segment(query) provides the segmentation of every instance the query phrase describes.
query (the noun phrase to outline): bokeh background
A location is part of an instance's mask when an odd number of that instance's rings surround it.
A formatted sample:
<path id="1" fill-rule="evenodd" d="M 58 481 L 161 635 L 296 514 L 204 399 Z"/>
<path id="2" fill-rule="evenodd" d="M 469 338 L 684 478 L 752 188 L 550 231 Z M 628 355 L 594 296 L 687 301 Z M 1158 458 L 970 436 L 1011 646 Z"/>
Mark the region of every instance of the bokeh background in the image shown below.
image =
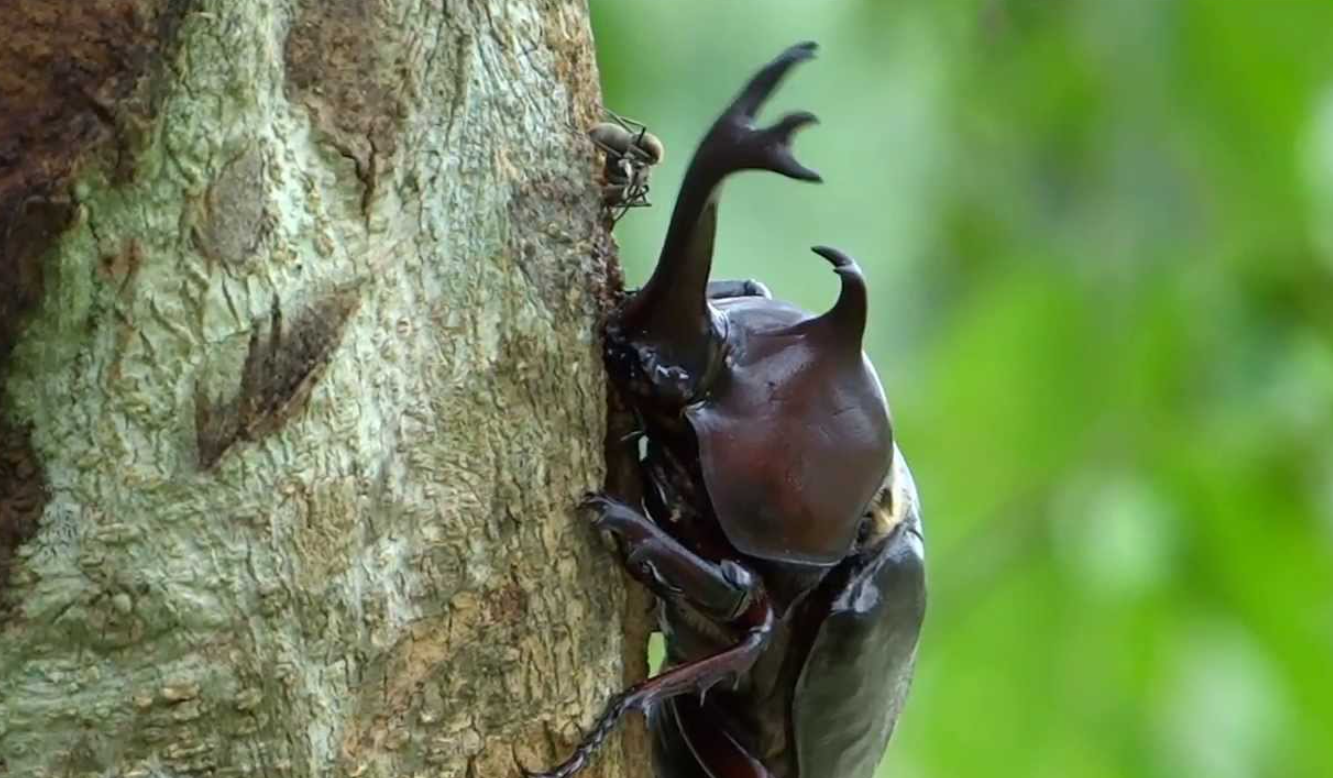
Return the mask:
<path id="1" fill-rule="evenodd" d="M 1333 776 L 1333 1 L 1069 0 L 842 0 L 593 0 L 592 10 L 607 106 L 648 123 L 669 148 L 654 178 L 655 208 L 634 212 L 616 228 L 632 284 L 647 279 L 692 144 L 751 72 L 791 42 L 817 39 L 821 58 L 796 70 L 766 115 L 809 108 L 824 122 L 800 136 L 799 158 L 825 175 L 820 187 L 754 173 L 732 180 L 723 199 L 715 274 L 763 279 L 779 294 L 821 311 L 836 295 L 836 277 L 806 247 L 828 242 L 858 257 L 873 289 L 869 350 L 881 374 L 925 503 L 932 598 L 915 687 L 880 775 L 901 777 L 1046 776 L 1209 778 Z"/>

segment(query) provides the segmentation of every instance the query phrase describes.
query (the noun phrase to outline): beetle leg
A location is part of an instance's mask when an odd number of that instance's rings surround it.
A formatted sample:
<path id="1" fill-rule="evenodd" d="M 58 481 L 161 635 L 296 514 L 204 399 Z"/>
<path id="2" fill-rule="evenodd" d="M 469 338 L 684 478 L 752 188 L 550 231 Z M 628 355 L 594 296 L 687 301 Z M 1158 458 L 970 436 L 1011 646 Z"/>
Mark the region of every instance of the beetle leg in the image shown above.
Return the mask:
<path id="1" fill-rule="evenodd" d="M 707 288 L 707 295 L 709 299 L 721 299 L 747 297 L 759 297 L 767 299 L 772 299 L 771 291 L 759 281 L 750 279 L 742 280 L 725 280 L 709 281 Z"/>
<path id="2" fill-rule="evenodd" d="M 616 535 L 625 553 L 624 564 L 631 574 L 661 598 L 685 602 L 722 621 L 735 621 L 754 601 L 759 591 L 758 578 L 742 566 L 730 561 L 714 564 L 691 552 L 643 514 L 623 503 L 604 496 L 589 495 L 582 505 L 598 514 L 593 526 Z"/>
<path id="3" fill-rule="evenodd" d="M 668 700 L 690 694 L 703 695 L 709 688 L 726 679 L 738 677 L 748 671 L 767 646 L 771 636 L 774 620 L 772 608 L 762 600 L 751 608 L 752 625 L 738 644 L 716 654 L 676 666 L 632 687 L 611 700 L 596 724 L 566 761 L 548 772 L 528 774 L 530 778 L 569 778 L 587 765 L 590 758 L 626 713 L 633 711 L 647 711 Z"/>

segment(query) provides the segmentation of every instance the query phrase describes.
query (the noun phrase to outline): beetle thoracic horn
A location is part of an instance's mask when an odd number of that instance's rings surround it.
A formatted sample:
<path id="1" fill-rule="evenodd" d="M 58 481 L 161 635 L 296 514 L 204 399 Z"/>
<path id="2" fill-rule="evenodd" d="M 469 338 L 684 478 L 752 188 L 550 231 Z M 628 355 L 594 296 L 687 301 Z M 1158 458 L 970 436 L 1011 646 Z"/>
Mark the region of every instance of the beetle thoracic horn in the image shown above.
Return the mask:
<path id="1" fill-rule="evenodd" d="M 865 282 L 859 265 L 844 253 L 826 246 L 816 246 L 811 250 L 829 262 L 841 279 L 841 287 L 838 299 L 829 311 L 804 324 L 809 330 L 827 332 L 831 351 L 860 356 L 867 319 L 868 302 Z"/>

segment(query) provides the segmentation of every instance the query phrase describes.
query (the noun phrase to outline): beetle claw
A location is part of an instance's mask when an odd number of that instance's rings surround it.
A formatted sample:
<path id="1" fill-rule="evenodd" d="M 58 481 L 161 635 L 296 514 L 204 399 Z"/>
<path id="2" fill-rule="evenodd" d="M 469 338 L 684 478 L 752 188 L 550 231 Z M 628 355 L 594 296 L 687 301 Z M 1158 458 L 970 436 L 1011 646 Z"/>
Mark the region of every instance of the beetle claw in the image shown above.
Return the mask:
<path id="1" fill-rule="evenodd" d="M 623 507 L 621 503 L 601 493 L 587 492 L 577 506 L 580 511 L 592 513 L 591 524 L 594 530 L 608 532 L 619 538 L 623 534 L 619 529 L 614 521 L 613 514 L 619 509 Z"/>
<path id="2" fill-rule="evenodd" d="M 613 514 L 624 507 L 622 503 L 601 493 L 589 492 L 584 495 L 578 506 L 579 510 L 593 513 L 592 524 L 595 529 L 610 532 L 617 535 L 621 534 L 613 522 Z"/>
<path id="3" fill-rule="evenodd" d="M 578 510 L 595 510 L 602 509 L 605 503 L 609 501 L 602 493 L 591 491 L 587 491 L 582 496 L 578 505 Z"/>

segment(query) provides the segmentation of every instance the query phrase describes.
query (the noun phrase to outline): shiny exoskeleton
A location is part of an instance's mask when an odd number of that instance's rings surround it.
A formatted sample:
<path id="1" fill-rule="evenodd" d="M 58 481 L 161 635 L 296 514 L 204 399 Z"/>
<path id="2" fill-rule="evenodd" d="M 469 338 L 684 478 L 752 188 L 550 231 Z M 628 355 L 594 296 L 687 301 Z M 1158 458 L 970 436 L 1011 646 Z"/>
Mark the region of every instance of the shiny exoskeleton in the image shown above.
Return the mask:
<path id="1" fill-rule="evenodd" d="M 665 671 L 618 696 L 572 757 L 547 776 L 567 776 L 580 769 L 623 712 L 646 711 L 654 741 L 654 774 L 662 778 L 867 778 L 872 775 L 893 729 L 910 680 L 925 604 L 923 545 L 915 486 L 894 438 L 881 386 L 861 347 L 867 314 L 867 289 L 857 264 L 834 248 L 814 248 L 841 278 L 841 292 L 831 310 L 817 316 L 771 297 L 760 283 L 709 281 L 719 186 L 730 173 L 765 169 L 799 181 L 821 180 L 792 156 L 791 137 L 816 118 L 797 111 L 762 129 L 752 123 L 760 106 L 794 65 L 814 56 L 815 45 L 792 46 L 757 73 L 706 134 L 690 163 L 655 272 L 648 283 L 611 316 L 606 329 L 606 360 L 610 376 L 636 414 L 647 442 L 641 460 L 646 496 L 642 507 L 592 495 L 587 502 L 599 527 L 615 536 L 629 571 L 656 594 L 667 651 Z"/>

